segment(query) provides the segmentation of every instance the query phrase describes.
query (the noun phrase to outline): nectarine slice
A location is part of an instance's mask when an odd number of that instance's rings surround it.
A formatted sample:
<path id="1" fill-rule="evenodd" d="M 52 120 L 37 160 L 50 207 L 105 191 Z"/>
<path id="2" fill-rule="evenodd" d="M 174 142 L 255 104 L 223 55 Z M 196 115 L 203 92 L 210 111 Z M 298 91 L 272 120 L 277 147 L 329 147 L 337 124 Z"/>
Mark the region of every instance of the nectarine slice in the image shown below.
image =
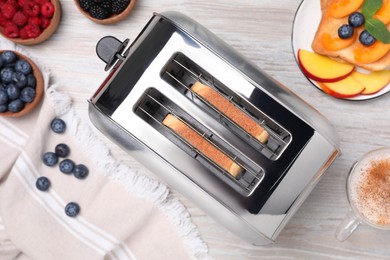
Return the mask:
<path id="1" fill-rule="evenodd" d="M 341 18 L 346 16 L 354 12 L 355 11 L 363 4 L 364 0 L 333 0 L 329 7 L 328 12 L 329 15 L 335 18 Z"/>
<path id="2" fill-rule="evenodd" d="M 390 0 L 383 0 L 381 8 L 378 10 L 374 16 L 378 19 L 382 21 L 383 23 L 388 24 L 390 21 Z"/>
<path id="3" fill-rule="evenodd" d="M 349 98 L 354 97 L 358 95 L 364 91 L 364 86 L 357 81 L 351 76 L 346 77 L 346 78 L 336 82 L 318 82 L 318 84 L 323 91 L 328 94 L 337 98 Z"/>
<path id="4" fill-rule="evenodd" d="M 354 58 L 356 62 L 365 64 L 374 62 L 378 60 L 388 53 L 390 49 L 390 44 L 386 44 L 377 40 L 370 46 L 365 46 L 359 42 L 360 43 L 357 43 L 353 50 Z"/>
<path id="5" fill-rule="evenodd" d="M 390 81 L 390 70 L 381 70 L 383 71 L 379 71 L 368 73 L 369 74 L 362 73 L 355 71 L 351 74 L 352 79 L 353 78 L 366 88 L 364 90 L 361 94 L 366 95 L 374 94 L 378 92 L 386 86 Z"/>
<path id="6" fill-rule="evenodd" d="M 298 63 L 301 68 L 303 73 L 309 78 L 321 82 L 333 82 L 338 81 L 345 78 L 353 72 L 354 66 L 348 63 L 341 63 L 331 59 L 329 57 L 312 52 L 307 50 L 299 49 L 298 52 Z"/>

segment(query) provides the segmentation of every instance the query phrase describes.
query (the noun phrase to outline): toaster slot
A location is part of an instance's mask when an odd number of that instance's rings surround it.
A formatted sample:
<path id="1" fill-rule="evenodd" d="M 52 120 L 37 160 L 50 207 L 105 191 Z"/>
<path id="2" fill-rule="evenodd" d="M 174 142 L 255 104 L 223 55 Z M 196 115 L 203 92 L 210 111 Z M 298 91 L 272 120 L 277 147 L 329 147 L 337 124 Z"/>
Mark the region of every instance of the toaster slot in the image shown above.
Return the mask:
<path id="1" fill-rule="evenodd" d="M 261 111 L 255 108 L 245 100 L 215 78 L 182 53 L 176 53 L 168 62 L 165 66 L 162 71 L 161 77 L 180 92 L 217 119 L 222 124 L 268 158 L 272 160 L 278 159 L 292 140 L 292 135 L 280 125 Z M 228 102 L 233 105 L 234 112 L 233 116 L 227 115 L 220 107 L 221 102 L 217 103 L 204 96 L 194 89 L 194 87 L 210 88 L 209 92 L 217 93 L 219 97 L 223 98 L 222 102 Z M 263 129 L 266 133 L 265 137 L 261 136 L 260 131 L 257 131 L 258 135 L 254 133 L 252 125 L 246 127 L 249 123 L 255 122 L 257 128 Z M 234 114 L 239 114 L 240 112 L 247 122 L 241 123 L 234 119 Z M 226 110 L 231 110 L 231 107 Z"/>
<path id="2" fill-rule="evenodd" d="M 265 174 L 263 169 L 241 153 L 217 135 L 200 123 L 156 89 L 152 88 L 146 91 L 137 103 L 134 109 L 135 114 L 141 118 L 176 145 L 200 163 L 209 170 L 206 174 L 212 174 L 219 178 L 241 194 L 248 197 L 258 186 L 261 182 Z M 231 167 L 226 167 L 226 162 L 230 163 Z M 179 127 L 184 130 L 180 133 Z M 222 160 L 213 159 L 213 156 Z M 199 172 L 199 174 L 204 174 L 204 172 Z M 212 155 L 209 151 L 213 151 Z"/>

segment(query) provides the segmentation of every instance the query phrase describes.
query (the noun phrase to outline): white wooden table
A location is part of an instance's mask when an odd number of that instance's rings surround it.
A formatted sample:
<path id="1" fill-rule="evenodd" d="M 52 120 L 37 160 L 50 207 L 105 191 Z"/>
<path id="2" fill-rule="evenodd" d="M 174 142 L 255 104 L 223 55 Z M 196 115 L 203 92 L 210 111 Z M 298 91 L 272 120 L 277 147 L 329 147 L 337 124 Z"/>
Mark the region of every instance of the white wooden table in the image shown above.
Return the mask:
<path id="1" fill-rule="evenodd" d="M 100 38 L 107 35 L 112 35 L 122 40 L 126 38 L 134 39 L 142 29 L 154 12 L 169 10 L 180 11 L 191 16 L 255 63 L 266 72 L 285 85 L 325 115 L 334 125 L 339 136 L 342 155 L 329 169 L 309 197 L 281 233 L 275 244 L 262 247 L 253 246 L 236 237 L 179 194 L 173 192 L 188 208 L 205 241 L 208 243 L 211 255 L 218 259 L 231 259 L 302 258 L 306 259 L 335 258 L 361 258 L 374 259 L 390 257 L 390 232 L 374 230 L 366 226 L 361 226 L 345 243 L 338 242 L 334 237 L 335 229 L 349 208 L 345 193 L 345 181 L 350 165 L 365 152 L 377 147 L 390 144 L 390 96 L 386 95 L 370 101 L 354 102 L 339 100 L 330 97 L 310 85 L 297 66 L 292 52 L 291 41 L 292 24 L 295 12 L 301 0 L 195 0 L 139 0 L 132 14 L 125 20 L 115 25 L 102 25 L 96 24 L 85 18 L 77 9 L 73 0 L 61 0 L 63 12 L 61 23 L 55 35 L 47 41 L 37 46 L 25 46 L 26 49 L 52 72 L 54 81 L 73 97 L 75 107 L 84 119 L 89 122 L 87 114 L 87 101 L 99 86 L 107 74 L 104 70 L 104 65 L 95 54 L 95 45 Z M 105 137 L 101 137 L 110 146 L 115 157 L 149 175 L 156 178 Z"/>

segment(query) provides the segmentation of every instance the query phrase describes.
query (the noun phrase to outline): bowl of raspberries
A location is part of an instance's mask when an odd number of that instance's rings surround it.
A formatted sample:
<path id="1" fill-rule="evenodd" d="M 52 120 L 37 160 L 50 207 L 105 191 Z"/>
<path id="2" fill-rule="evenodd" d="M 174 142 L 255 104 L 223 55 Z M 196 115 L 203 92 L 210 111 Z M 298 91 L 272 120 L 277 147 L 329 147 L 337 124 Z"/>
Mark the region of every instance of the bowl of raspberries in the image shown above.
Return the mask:
<path id="1" fill-rule="evenodd" d="M 0 0 L 0 33 L 7 38 L 14 42 L 26 45 L 34 45 L 42 42 L 49 38 L 56 30 L 59 24 L 61 15 L 61 9 L 59 0 Z"/>
<path id="2" fill-rule="evenodd" d="M 25 115 L 34 109 L 41 101 L 44 91 L 44 81 L 41 72 L 34 62 L 23 54 L 9 50 L 0 50 L 0 116 L 9 117 L 17 117 Z"/>
<path id="3" fill-rule="evenodd" d="M 135 6 L 136 0 L 74 0 L 80 12 L 85 16 L 91 20 L 97 23 L 102 24 L 111 24 L 116 23 L 124 19 L 128 16 Z"/>

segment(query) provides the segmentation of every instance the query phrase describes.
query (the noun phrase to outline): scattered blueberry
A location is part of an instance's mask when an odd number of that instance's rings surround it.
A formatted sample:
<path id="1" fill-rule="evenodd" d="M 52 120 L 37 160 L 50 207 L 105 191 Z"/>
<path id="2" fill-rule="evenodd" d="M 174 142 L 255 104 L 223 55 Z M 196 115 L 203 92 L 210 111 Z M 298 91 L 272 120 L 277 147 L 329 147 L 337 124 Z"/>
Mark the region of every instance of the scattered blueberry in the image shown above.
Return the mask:
<path id="1" fill-rule="evenodd" d="M 3 83 L 11 83 L 13 79 L 13 75 L 14 73 L 13 69 L 9 67 L 6 67 L 2 69 L 0 73 L 0 78 Z"/>
<path id="2" fill-rule="evenodd" d="M 76 165 L 73 171 L 73 175 L 77 178 L 79 179 L 83 179 L 87 177 L 89 173 L 89 172 L 88 168 L 84 165 L 83 164 L 79 164 L 77 165 Z"/>
<path id="3" fill-rule="evenodd" d="M 48 152 L 44 153 L 44 154 L 42 159 L 44 164 L 48 166 L 53 166 L 58 163 L 58 158 L 56 154 L 52 152 Z"/>
<path id="4" fill-rule="evenodd" d="M 75 164 L 72 160 L 68 159 L 64 159 L 66 160 L 62 160 L 59 165 L 59 168 L 61 172 L 67 174 L 72 173 L 75 166 Z"/>
<path id="5" fill-rule="evenodd" d="M 9 103 L 8 104 L 8 111 L 15 113 L 21 111 L 24 107 L 24 102 L 19 99 L 16 99 L 14 100 Z"/>
<path id="6" fill-rule="evenodd" d="M 13 63 L 16 59 L 17 57 L 15 53 L 11 51 L 5 51 L 1 54 L 1 58 L 4 63 L 8 64 Z"/>
<path id="7" fill-rule="evenodd" d="M 80 211 L 80 207 L 77 203 L 73 202 L 71 202 L 66 205 L 65 210 L 66 215 L 70 217 L 74 217 L 78 215 Z"/>
<path id="8" fill-rule="evenodd" d="M 6 91 L 4 90 L 0 90 L 0 105 L 2 105 L 7 104 L 8 100 L 8 95 Z"/>
<path id="9" fill-rule="evenodd" d="M 375 38 L 366 30 L 364 30 L 364 32 L 363 30 L 359 36 L 359 40 L 362 44 L 366 46 L 370 46 L 375 42 Z"/>
<path id="10" fill-rule="evenodd" d="M 352 37 L 352 36 L 354 32 L 354 28 L 348 24 L 343 24 L 343 25 L 339 27 L 338 32 L 338 36 L 342 39 L 347 39 L 351 37 Z"/>
<path id="11" fill-rule="evenodd" d="M 18 98 L 20 95 L 20 89 L 18 88 L 13 84 L 12 85 L 10 84 L 7 89 L 7 93 L 8 97 L 10 100 L 14 100 Z"/>
<path id="12" fill-rule="evenodd" d="M 20 98 L 23 102 L 27 103 L 31 103 L 34 99 L 36 95 L 36 92 L 34 88 L 30 87 L 27 87 L 23 88 L 20 94 Z"/>
<path id="13" fill-rule="evenodd" d="M 27 79 L 26 75 L 21 72 L 14 72 L 12 78 L 12 80 L 17 87 L 22 88 L 26 86 L 27 84 Z"/>
<path id="14" fill-rule="evenodd" d="M 27 77 L 27 86 L 34 88 L 36 88 L 36 79 L 34 75 L 32 74 L 28 74 Z"/>
<path id="15" fill-rule="evenodd" d="M 26 75 L 27 75 L 32 72 L 32 68 L 30 64 L 26 61 L 22 59 L 20 59 L 15 62 L 15 71 L 20 72 L 21 72 Z"/>
<path id="16" fill-rule="evenodd" d="M 39 190 L 44 191 L 48 190 L 48 189 L 50 186 L 50 182 L 48 178 L 43 176 L 41 177 L 39 177 L 36 182 L 36 188 Z"/>
<path id="17" fill-rule="evenodd" d="M 59 143 L 61 144 L 56 145 L 55 150 L 55 154 L 59 157 L 67 157 L 69 155 L 70 151 L 70 150 L 69 146 L 63 143 Z"/>
<path id="18" fill-rule="evenodd" d="M 51 125 L 51 129 L 56 133 L 62 133 L 64 132 L 66 128 L 66 124 L 62 119 L 56 118 L 52 120 Z"/>
<path id="19" fill-rule="evenodd" d="M 365 19 L 362 13 L 359 12 L 355 12 L 351 14 L 350 15 L 348 18 L 348 23 L 353 27 L 359 27 L 364 24 L 365 20 Z"/>

